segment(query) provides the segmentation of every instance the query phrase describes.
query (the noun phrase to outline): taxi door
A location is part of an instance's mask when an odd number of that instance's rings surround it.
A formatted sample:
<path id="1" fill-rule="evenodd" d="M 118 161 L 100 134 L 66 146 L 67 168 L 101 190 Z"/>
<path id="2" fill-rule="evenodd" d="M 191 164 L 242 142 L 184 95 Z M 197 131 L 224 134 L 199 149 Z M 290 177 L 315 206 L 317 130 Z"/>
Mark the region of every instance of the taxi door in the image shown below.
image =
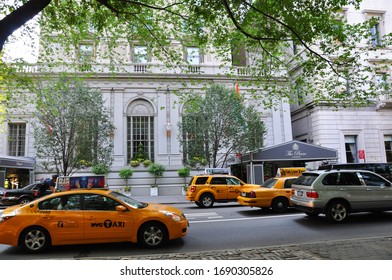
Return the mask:
<path id="1" fill-rule="evenodd" d="M 83 239 L 84 233 L 84 213 L 80 207 L 80 194 L 74 195 L 69 195 L 59 196 L 42 201 L 38 206 L 40 215 L 42 214 L 40 221 L 45 224 L 46 224 L 52 233 L 52 243 L 58 245 L 79 242 Z M 72 207 L 64 208 L 59 207 L 62 199 L 66 199 Z"/>
<path id="2" fill-rule="evenodd" d="M 241 195 L 242 186 L 241 181 L 235 178 L 231 177 L 227 177 L 226 179 L 227 183 L 228 193 L 228 199 L 237 199 L 237 197 Z"/>
<path id="3" fill-rule="evenodd" d="M 132 221 L 131 212 L 129 211 L 116 211 L 116 206 L 121 205 L 120 203 L 106 196 L 98 194 L 84 194 L 85 216 L 85 238 L 87 242 L 100 242 L 123 241 L 130 240 L 131 236 Z"/>
<path id="4" fill-rule="evenodd" d="M 225 177 L 215 176 L 213 177 L 212 177 L 209 184 L 211 189 L 215 195 L 215 199 L 218 200 L 224 200 L 228 198 L 228 189 L 227 182 Z"/>

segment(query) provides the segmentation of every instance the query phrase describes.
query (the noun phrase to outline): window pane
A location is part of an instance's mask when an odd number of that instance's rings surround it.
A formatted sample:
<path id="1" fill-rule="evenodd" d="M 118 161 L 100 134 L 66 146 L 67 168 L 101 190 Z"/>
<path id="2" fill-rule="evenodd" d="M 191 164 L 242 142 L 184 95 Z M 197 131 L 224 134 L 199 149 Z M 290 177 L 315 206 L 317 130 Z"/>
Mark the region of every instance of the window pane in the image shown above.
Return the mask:
<path id="1" fill-rule="evenodd" d="M 392 162 L 392 135 L 385 135 L 384 138 L 385 151 L 386 155 L 387 162 Z"/>
<path id="2" fill-rule="evenodd" d="M 9 124 L 9 140 L 8 142 L 9 150 L 8 152 L 10 156 L 25 156 L 25 148 L 26 128 L 26 124 Z"/>
<path id="3" fill-rule="evenodd" d="M 128 117 L 128 159 L 132 160 L 137 159 L 147 159 L 154 160 L 154 120 L 153 116 L 134 116 L 132 117 Z"/>
<path id="4" fill-rule="evenodd" d="M 79 46 L 79 61 L 82 62 L 91 62 L 93 57 L 93 45 L 87 44 L 83 44 Z"/>
<path id="5" fill-rule="evenodd" d="M 134 48 L 134 52 L 133 57 L 134 63 L 146 63 L 148 62 L 147 47 L 141 46 L 137 46 L 135 47 Z"/>
<path id="6" fill-rule="evenodd" d="M 345 136 L 345 142 L 346 158 L 346 162 L 349 163 L 353 163 L 357 162 L 357 153 L 356 140 L 356 136 Z"/>
<path id="7" fill-rule="evenodd" d="M 200 55 L 199 48 L 192 47 L 188 47 L 187 50 L 187 62 L 189 62 L 191 64 L 200 64 Z"/>
<path id="8" fill-rule="evenodd" d="M 371 42 L 373 47 L 379 46 L 381 45 L 380 34 L 380 25 L 378 22 L 377 24 L 370 28 L 371 36 Z"/>

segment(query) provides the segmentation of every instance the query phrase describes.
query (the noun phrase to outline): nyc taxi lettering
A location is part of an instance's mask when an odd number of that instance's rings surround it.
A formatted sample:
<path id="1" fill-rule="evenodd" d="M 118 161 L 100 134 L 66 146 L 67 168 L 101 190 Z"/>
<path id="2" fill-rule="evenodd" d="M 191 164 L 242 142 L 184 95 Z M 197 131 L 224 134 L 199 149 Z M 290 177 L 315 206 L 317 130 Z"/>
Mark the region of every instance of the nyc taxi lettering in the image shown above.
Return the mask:
<path id="1" fill-rule="evenodd" d="M 91 227 L 101 227 L 108 228 L 121 227 L 125 227 L 125 222 L 121 221 L 116 221 L 106 220 L 102 223 L 91 223 Z"/>

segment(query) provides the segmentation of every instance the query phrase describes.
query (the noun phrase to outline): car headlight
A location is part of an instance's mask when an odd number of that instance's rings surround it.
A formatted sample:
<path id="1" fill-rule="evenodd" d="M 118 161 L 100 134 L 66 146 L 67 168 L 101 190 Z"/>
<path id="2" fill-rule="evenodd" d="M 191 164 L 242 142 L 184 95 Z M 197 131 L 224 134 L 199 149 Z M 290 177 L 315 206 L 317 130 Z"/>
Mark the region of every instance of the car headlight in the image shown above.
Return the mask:
<path id="1" fill-rule="evenodd" d="M 172 212 L 163 210 L 160 210 L 160 213 L 164 214 L 166 216 L 170 217 L 173 221 L 178 222 L 183 220 L 183 217 L 182 216 Z"/>
<path id="2" fill-rule="evenodd" d="M 8 214 L 3 214 L 3 210 L 0 214 L 1 214 L 0 219 L 0 223 L 2 223 L 10 219 L 16 215 L 14 211 Z"/>

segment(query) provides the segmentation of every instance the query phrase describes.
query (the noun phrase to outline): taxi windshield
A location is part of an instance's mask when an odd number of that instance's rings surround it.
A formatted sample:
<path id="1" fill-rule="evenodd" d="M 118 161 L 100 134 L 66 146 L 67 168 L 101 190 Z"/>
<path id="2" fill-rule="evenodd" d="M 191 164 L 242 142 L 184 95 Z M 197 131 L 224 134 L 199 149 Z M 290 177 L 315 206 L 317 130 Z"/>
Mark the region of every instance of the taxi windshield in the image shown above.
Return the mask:
<path id="1" fill-rule="evenodd" d="M 110 194 L 120 200 L 132 207 L 138 209 L 147 207 L 149 205 L 146 203 L 140 202 L 127 196 L 117 192 L 114 191 L 110 193 Z"/>

